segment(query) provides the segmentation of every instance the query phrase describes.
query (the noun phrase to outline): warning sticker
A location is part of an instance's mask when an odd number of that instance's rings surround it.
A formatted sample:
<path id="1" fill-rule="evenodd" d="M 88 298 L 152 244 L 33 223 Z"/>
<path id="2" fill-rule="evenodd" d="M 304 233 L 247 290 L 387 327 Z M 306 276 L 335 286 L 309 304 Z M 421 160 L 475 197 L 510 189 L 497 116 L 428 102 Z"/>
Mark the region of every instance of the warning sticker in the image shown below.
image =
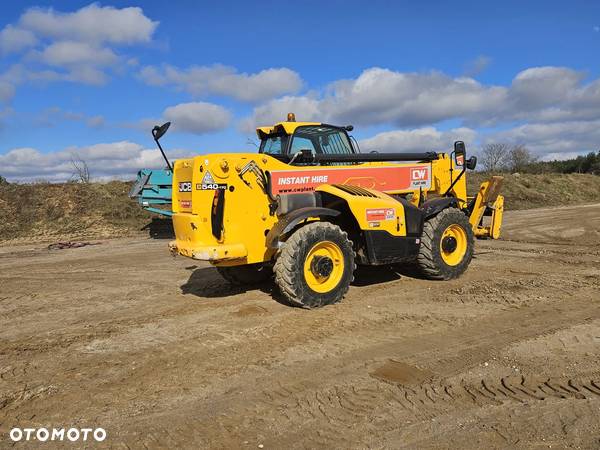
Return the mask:
<path id="1" fill-rule="evenodd" d="M 207 170 L 202 180 L 202 184 L 214 184 L 215 182 L 215 181 L 210 172 L 210 171 Z"/>
<path id="2" fill-rule="evenodd" d="M 227 184 L 216 183 L 213 177 L 209 171 L 206 171 L 205 175 L 204 175 L 201 183 L 196 183 L 196 190 L 212 190 L 227 189 Z"/>
<path id="3" fill-rule="evenodd" d="M 430 164 L 417 164 L 404 166 L 388 167 L 340 168 L 315 168 L 299 170 L 271 171 L 271 189 L 273 195 L 309 192 L 314 191 L 320 184 L 339 184 L 352 185 L 386 192 L 393 191 L 407 191 L 421 188 L 425 189 L 430 187 L 431 183 Z"/>
<path id="4" fill-rule="evenodd" d="M 366 209 L 366 220 L 369 222 L 374 222 L 386 220 L 393 220 L 396 216 L 394 208 L 380 208 L 378 209 Z"/>

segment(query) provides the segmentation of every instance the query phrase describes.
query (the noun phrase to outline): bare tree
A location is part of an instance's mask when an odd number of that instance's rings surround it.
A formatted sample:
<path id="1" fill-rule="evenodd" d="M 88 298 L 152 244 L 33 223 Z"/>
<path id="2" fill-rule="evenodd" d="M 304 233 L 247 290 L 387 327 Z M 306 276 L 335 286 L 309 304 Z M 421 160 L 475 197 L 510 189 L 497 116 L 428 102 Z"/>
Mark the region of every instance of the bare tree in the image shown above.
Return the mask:
<path id="1" fill-rule="evenodd" d="M 523 145 L 514 145 L 510 150 L 508 157 L 509 167 L 512 172 L 520 172 L 524 170 L 538 159 Z"/>
<path id="2" fill-rule="evenodd" d="M 259 148 L 259 146 L 258 142 L 254 139 L 250 137 L 247 137 L 246 141 L 246 145 L 255 146 L 253 147 Z"/>
<path id="3" fill-rule="evenodd" d="M 73 169 L 73 173 L 72 178 L 78 182 L 86 184 L 90 182 L 90 173 L 88 165 L 85 161 L 78 156 L 72 154 L 71 159 L 71 164 Z"/>
<path id="4" fill-rule="evenodd" d="M 481 162 L 485 171 L 490 172 L 498 172 L 506 169 L 510 152 L 510 146 L 505 143 L 492 143 L 485 146 L 481 154 Z"/>

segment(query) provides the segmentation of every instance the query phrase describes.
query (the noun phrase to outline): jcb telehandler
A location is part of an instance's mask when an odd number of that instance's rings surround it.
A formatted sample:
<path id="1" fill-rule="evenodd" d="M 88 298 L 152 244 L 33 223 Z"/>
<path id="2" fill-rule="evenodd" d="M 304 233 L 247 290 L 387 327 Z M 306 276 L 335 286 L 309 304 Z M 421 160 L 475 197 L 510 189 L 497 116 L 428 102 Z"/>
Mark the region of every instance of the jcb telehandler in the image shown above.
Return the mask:
<path id="1" fill-rule="evenodd" d="M 472 259 L 475 237 L 499 238 L 503 212 L 503 198 L 499 193 L 502 178 L 496 177 L 483 183 L 475 197 L 467 197 L 465 171 L 476 167 L 476 157 L 466 158 L 465 143 L 457 141 L 451 153 L 360 153 L 356 143 L 348 133 L 354 128 L 298 121 L 290 112 L 286 121 L 257 129 L 260 146 L 258 154 L 240 153 L 211 154 L 175 161 L 173 176 L 173 224 L 177 239 L 169 244 L 172 253 L 212 263 L 225 279 L 238 285 L 265 281 L 273 276 L 282 293 L 291 304 L 311 308 L 339 302 L 347 292 L 357 265 L 414 264 L 425 278 L 440 280 L 454 279 L 464 272 Z M 155 136 L 160 137 L 166 130 L 167 124 L 155 128 Z"/>

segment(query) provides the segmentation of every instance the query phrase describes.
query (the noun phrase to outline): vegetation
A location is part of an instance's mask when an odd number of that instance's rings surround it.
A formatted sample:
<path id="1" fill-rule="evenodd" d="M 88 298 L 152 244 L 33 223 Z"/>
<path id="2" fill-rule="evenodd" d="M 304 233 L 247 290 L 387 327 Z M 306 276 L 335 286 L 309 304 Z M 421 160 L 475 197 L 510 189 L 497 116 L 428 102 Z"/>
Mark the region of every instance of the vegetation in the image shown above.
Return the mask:
<path id="1" fill-rule="evenodd" d="M 525 147 L 521 145 L 511 146 L 505 143 L 493 143 L 485 146 L 482 151 L 480 161 L 482 169 L 487 172 L 502 173 L 500 172 L 541 174 L 548 173 L 561 173 L 565 174 L 576 173 L 600 175 L 600 152 L 591 152 L 584 156 L 578 156 L 572 159 L 548 161 L 538 161 L 536 157 Z"/>

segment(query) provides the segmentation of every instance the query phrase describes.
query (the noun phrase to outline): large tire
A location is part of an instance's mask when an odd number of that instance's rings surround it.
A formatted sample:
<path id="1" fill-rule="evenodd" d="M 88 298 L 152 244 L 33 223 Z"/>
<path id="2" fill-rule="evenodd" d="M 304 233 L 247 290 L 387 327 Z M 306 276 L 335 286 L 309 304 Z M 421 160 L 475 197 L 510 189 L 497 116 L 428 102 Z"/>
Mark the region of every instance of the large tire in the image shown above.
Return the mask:
<path id="1" fill-rule="evenodd" d="M 448 208 L 425 222 L 421 242 L 419 254 L 417 260 L 417 265 L 422 275 L 429 279 L 440 280 L 447 280 L 459 277 L 467 268 L 472 258 L 474 249 L 474 237 L 472 228 L 465 214 L 456 208 Z"/>
<path id="2" fill-rule="evenodd" d="M 272 276 L 272 268 L 261 263 L 257 264 L 251 264 L 236 266 L 221 266 L 217 267 L 217 270 L 222 277 L 231 284 L 238 286 L 258 284 L 265 282 Z"/>
<path id="3" fill-rule="evenodd" d="M 327 222 L 314 222 L 306 225 L 294 232 L 284 244 L 274 266 L 275 280 L 285 298 L 293 305 L 309 308 L 319 307 L 339 302 L 347 292 L 352 281 L 355 267 L 353 247 L 345 232 L 335 225 Z"/>

